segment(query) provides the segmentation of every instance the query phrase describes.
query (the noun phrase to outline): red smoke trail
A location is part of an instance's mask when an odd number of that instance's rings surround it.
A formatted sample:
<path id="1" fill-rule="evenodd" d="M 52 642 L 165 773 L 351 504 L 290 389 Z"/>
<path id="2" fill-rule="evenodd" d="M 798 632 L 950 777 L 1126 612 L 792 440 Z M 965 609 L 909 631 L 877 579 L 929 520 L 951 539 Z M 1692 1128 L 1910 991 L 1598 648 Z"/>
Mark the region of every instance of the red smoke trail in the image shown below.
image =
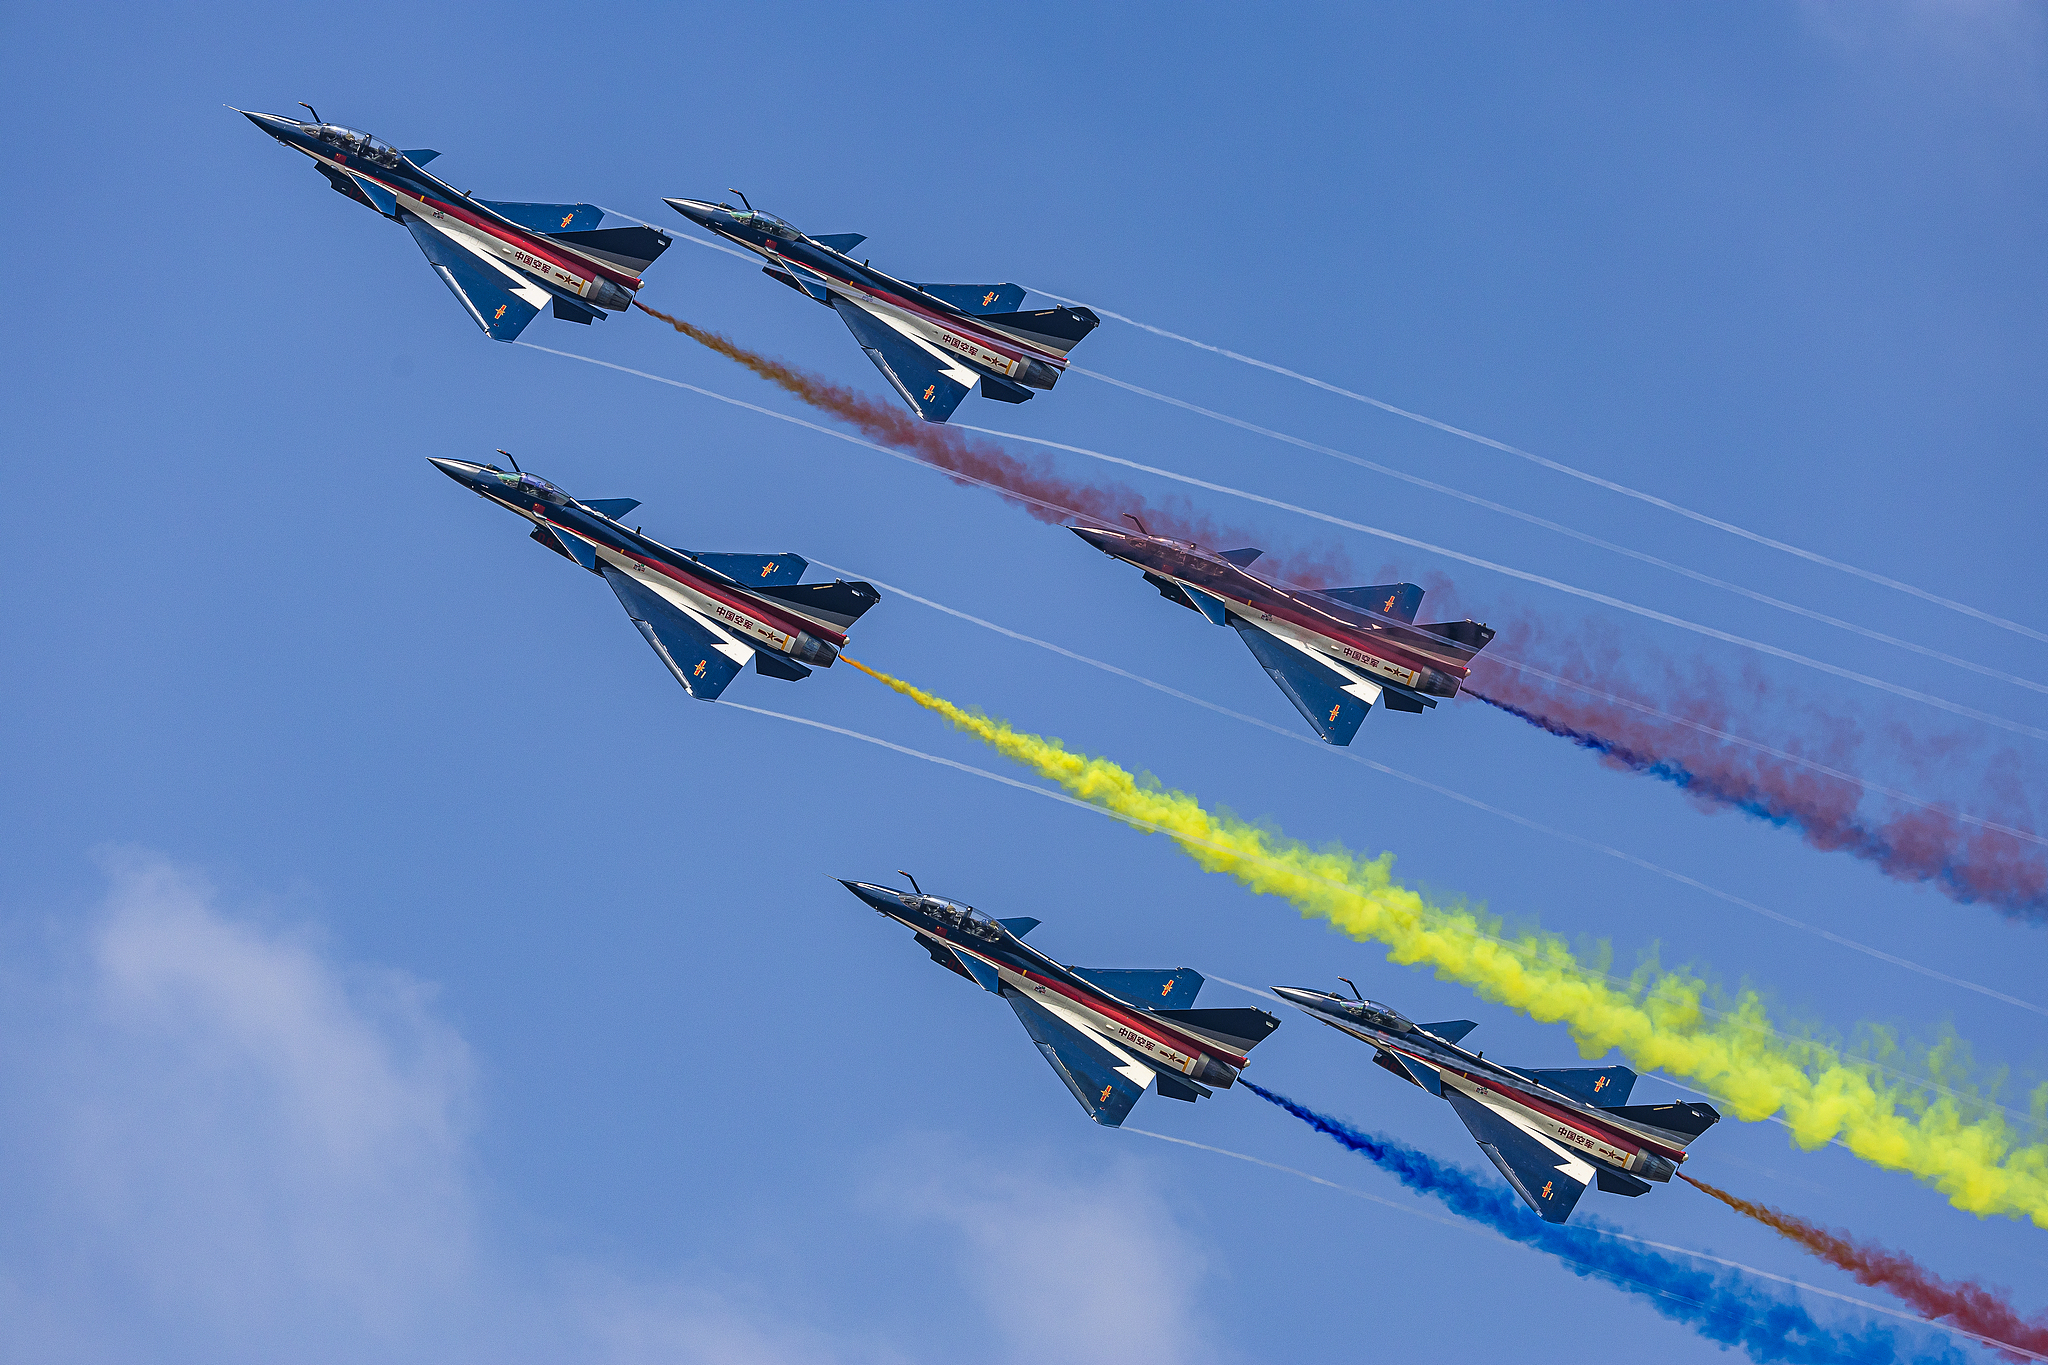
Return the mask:
<path id="1" fill-rule="evenodd" d="M 1867 791 L 1859 780 L 1826 776 L 1535 679 L 1482 657 L 1467 691 L 1621 765 L 1672 782 L 1708 806 L 1737 809 L 1796 831 L 1817 848 L 1850 852 L 1902 880 L 1934 883 L 1955 900 L 1987 902 L 2016 917 L 2048 922 L 2048 849 L 2004 832 L 1974 827 L 1941 810 L 1918 810 L 1871 822 L 1859 812 Z M 747 349 L 729 338 L 638 303 L 643 311 L 874 440 L 938 468 L 988 485 L 1033 517 L 1052 524 L 1085 519 L 1115 525 L 1125 512 L 1137 512 L 1154 531 L 1221 549 L 1258 542 L 1197 512 L 1183 498 L 1155 504 L 1127 485 L 1065 479 L 1046 461 L 1021 457 L 999 444 L 921 420 L 897 406 Z M 1531 623 L 1504 629 L 1496 653 L 1510 650 L 1594 691 L 1619 694 L 1628 689 L 1620 643 L 1599 644 L 1598 626 L 1586 622 L 1555 643 Z M 1666 664 L 1662 685 L 1641 703 L 1717 729 L 1738 730 L 1728 719 L 1733 691 L 1702 680 L 1703 668 Z M 1285 579 L 1304 584 L 1395 581 L 1403 576 L 1391 566 L 1362 581 L 1338 548 L 1306 554 L 1272 553 L 1267 560 Z M 1844 770 L 1861 732 L 1837 717 L 1811 714 L 1802 728 L 1801 754 Z M 2030 829 L 2014 756 L 2007 755 L 1988 788 L 2001 809 L 2019 811 L 1996 822 Z M 1931 768 L 1952 756 L 1947 749 L 1901 731 L 1887 740 L 1894 756 L 1916 757 Z M 1455 619 L 1450 580 L 1434 573 L 1425 577 L 1433 619 Z M 1765 701 L 1761 673 L 1747 683 L 1752 700 Z M 1790 706 L 1772 699 L 1772 709 L 1782 715 Z"/>
<path id="2" fill-rule="evenodd" d="M 1998 1353 L 2010 1361 L 2048 1356 L 2048 1317 L 2025 1321 L 2003 1296 L 1975 1281 L 1946 1282 L 1903 1254 L 1854 1241 L 1782 1211 L 1750 1202 L 1682 1173 L 1680 1177 L 1739 1212 L 1761 1222 L 1854 1277 L 1862 1285 L 1885 1288 L 1931 1320 L 1947 1320 L 1970 1332 L 2016 1348 Z"/>
<path id="3" fill-rule="evenodd" d="M 1023 458 L 994 442 L 975 438 L 946 425 L 926 423 L 896 406 L 743 347 L 731 339 L 636 302 L 638 308 L 708 348 L 736 362 L 808 404 L 847 423 L 878 443 L 909 453 L 943 470 L 994 485 L 1005 499 L 1040 521 L 1055 524 L 1085 520 L 1119 526 L 1126 512 L 1138 513 L 1152 532 L 1220 549 L 1257 544 L 1257 540 L 1195 511 L 1183 498 L 1156 504 L 1125 484 L 1071 480 L 1055 473 L 1049 461 Z M 1351 572 L 1348 558 L 1340 548 L 1328 547 L 1310 554 L 1275 554 L 1280 571 L 1297 582 L 1342 583 Z"/>
<path id="4" fill-rule="evenodd" d="M 1954 775 L 1965 755 L 1964 740 L 1921 733 L 1899 722 L 1865 725 L 1839 712 L 1824 712 L 1781 695 L 1760 671 L 1751 668 L 1736 682 L 1707 666 L 1629 648 L 1594 623 L 1583 623 L 1563 640 L 1529 622 L 1503 632 L 1496 649 L 1550 674 L 1549 678 L 1482 655 L 1465 689 L 1471 695 L 1634 772 L 1668 781 L 1710 808 L 1735 809 L 1798 833 L 1810 846 L 1862 858 L 1898 881 L 1931 884 L 1956 902 L 1990 904 L 2011 918 L 2048 925 L 2048 849 L 2035 834 L 2018 754 L 2002 750 L 1985 763 L 1972 821 L 1941 807 L 1904 808 L 1849 774 L 1867 741 L 1880 745 L 1886 760 L 1908 767 L 1921 782 Z M 1777 746 L 1786 758 L 1706 732 L 1753 734 L 1765 717 L 1796 737 Z"/>

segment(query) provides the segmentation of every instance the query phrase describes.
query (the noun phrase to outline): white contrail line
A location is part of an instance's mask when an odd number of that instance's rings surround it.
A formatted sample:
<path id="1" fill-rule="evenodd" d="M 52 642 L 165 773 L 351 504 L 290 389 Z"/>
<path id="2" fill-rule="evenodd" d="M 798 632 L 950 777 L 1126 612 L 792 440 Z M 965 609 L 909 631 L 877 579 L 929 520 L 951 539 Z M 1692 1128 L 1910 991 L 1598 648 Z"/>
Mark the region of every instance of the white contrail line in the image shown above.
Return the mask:
<path id="1" fill-rule="evenodd" d="M 1952 1324 L 1887 1307 L 1740 1262 L 1590 1224 L 1580 1224 L 1582 1231 L 1733 1269 L 1922 1327 L 1936 1330 L 2039 1361 L 2048 1361 L 2047 1357 Z M 1281 1173 L 1415 1217 L 1514 1246 L 1518 1246 L 1579 1265 L 1585 1264 L 1549 1249 L 1521 1243 L 1471 1221 L 1438 1214 L 1316 1176 L 1305 1171 L 1224 1148 L 1125 1125 L 1116 1130 L 1222 1156 Z M 1649 1292 L 1693 1302 L 1673 1292 L 1642 1284 L 1605 1268 L 1586 1267 L 1604 1277 L 1623 1280 Z"/>
<path id="2" fill-rule="evenodd" d="M 728 396 L 692 384 L 613 363 L 520 340 L 514 344 L 643 378 L 779 420 L 937 472 L 948 478 L 986 488 L 1002 497 L 1028 503 L 1074 519 L 1084 516 L 1080 511 L 1005 488 L 988 480 L 949 470 L 935 463 L 828 426 Z M 1971 824 L 2047 845 L 2048 840 L 2028 831 L 1984 820 L 1891 788 L 1867 782 L 1851 774 L 1636 703 L 1608 695 L 1498 655 L 1491 655 L 1510 665 L 1634 709 L 1698 729 L 1732 742 L 1758 748 L 1772 755 L 1853 782 L 1921 807 L 1941 811 Z"/>
<path id="3" fill-rule="evenodd" d="M 1106 453 L 1061 442 L 955 422 L 961 429 L 1061 450 L 1318 520 L 1535 584 L 1803 666 L 2033 738 L 2048 740 L 2048 730 L 2018 722 L 1801 654 L 1565 582 L 1308 507 Z"/>
<path id="4" fill-rule="evenodd" d="M 1922 809 L 1930 810 L 1962 822 L 2048 847 L 2048 836 L 1972 815 L 1940 802 L 1928 800 L 1832 766 L 1642 703 L 1610 693 L 1492 650 L 1485 656 L 1488 662 L 1502 664 L 1603 701 L 1677 725 L 1855 785 Z"/>
<path id="5" fill-rule="evenodd" d="M 1040 648 L 1211 711 L 1352 762 L 1545 835 L 1609 856 L 1772 920 L 1909 971 L 2048 1017 L 2048 1009 L 1989 987 L 1934 969 L 1819 927 L 1612 846 L 1534 820 L 1342 748 L 1328 746 L 1314 738 L 1221 705 L 1122 668 L 1008 628 L 858 572 L 813 559 L 809 562 L 835 574 L 864 579 L 878 588 L 1004 636 Z"/>
<path id="6" fill-rule="evenodd" d="M 938 472 L 948 478 L 986 488 L 1005 498 L 1031 504 L 1066 517 L 1077 518 L 1084 515 L 1077 510 L 1008 489 L 991 481 L 948 469 L 931 461 L 834 428 L 760 405 L 730 397 L 692 384 L 611 362 L 518 340 L 512 344 L 566 358 L 573 359 L 683 390 L 784 422 Z"/>
<path id="7" fill-rule="evenodd" d="M 720 252 L 758 265 L 763 258 L 753 253 L 744 251 L 719 243 L 708 241 L 690 236 L 679 235 L 672 239 Z"/>
<path id="8" fill-rule="evenodd" d="M 1562 523 L 1325 445 L 1267 427 L 1071 364 L 1069 369 L 1114 386 L 1268 438 L 1331 457 L 1422 488 L 1428 489 L 1777 609 L 2048 696 L 2048 685 L 1820 612 L 1570 527 Z"/>
<path id="9" fill-rule="evenodd" d="M 520 340 L 513 344 L 633 375 L 779 420 L 937 472 L 948 478 L 986 488 L 1002 497 L 1028 503 L 1068 517 L 1082 517 L 1079 511 L 1006 488 L 975 476 L 949 470 L 935 463 L 828 426 L 725 395 L 692 384 L 613 363 Z M 1888 787 L 1866 782 L 1854 775 L 1618 697 L 1613 697 L 1497 654 L 1488 656 L 1548 679 L 1661 718 L 1698 729 L 1728 741 L 1757 748 L 1772 755 L 1870 788 L 1914 805 L 1951 814 L 1962 821 L 2046 845 L 2048 839 L 2025 830 L 1984 820 Z"/>
<path id="10" fill-rule="evenodd" d="M 740 703 L 720 701 L 719 705 L 839 735 L 994 782 L 1100 816 L 1122 825 L 1162 835 L 1174 843 L 1204 848 L 1239 861 L 1279 869 L 1283 866 L 1279 861 L 1179 831 L 1140 816 L 1130 815 L 1057 791 L 847 728 L 808 718 Z M 1702 1004 L 1694 1004 L 1699 1013 L 1751 1033 L 1766 1036 L 1788 1046 L 1811 1047 L 1829 1056 L 1837 1066 L 1865 1069 L 1984 1110 L 1995 1109 L 2030 1124 L 2033 1117 L 1992 1101 L 1964 1095 L 1938 1082 L 1898 1070 L 1885 1063 L 1849 1055 L 1808 1038 L 1796 1038 L 1772 1026 L 1759 1026 L 1738 1015 Z M 1579 962 L 1573 970 L 1608 982 L 1627 994 L 1638 990 L 1636 982 Z M 1520 956 L 1528 952 L 1527 946 L 1482 929 L 1474 921 L 1464 930 Z M 1285 869 L 1341 891 L 1355 894 L 1358 889 L 1343 881 L 1298 869 Z M 1767 1117 L 1789 1128 L 1789 1124 L 1774 1114 Z"/>
<path id="11" fill-rule="evenodd" d="M 1040 290 L 1032 290 L 1056 301 L 1090 307 L 1094 312 L 1161 336 L 1293 379 L 1394 415 L 1520 458 L 1776 550 L 1873 582 L 2039 641 L 2048 642 L 2046 633 L 1891 578 L 1763 535 L 1646 492 L 1604 478 L 1523 449 L 1280 366 L 1160 328 L 1108 310 Z"/>
<path id="12" fill-rule="evenodd" d="M 1060 449 L 1303 515 L 1561 591 L 1822 671 L 2033 738 L 2048 740 L 2047 731 L 1806 656 L 1589 590 L 1388 531 L 1290 503 L 1077 446 L 955 422 L 961 429 Z M 538 350 L 601 365 L 678 387 L 755 411 L 793 421 L 798 419 L 660 376 L 529 342 L 518 342 Z M 870 442 L 848 437 L 858 443 L 998 491 L 1048 508 L 1054 505 L 1005 490 L 990 482 L 954 473 L 940 466 Z M 1059 509 L 1072 516 L 1082 515 L 1072 509 Z M 797 423 L 821 430 L 814 423 Z M 1955 660 L 1966 667 L 1976 668 L 1965 661 Z M 1842 623 L 1847 629 L 1862 629 Z M 2002 675 L 2029 686 L 2022 680 Z"/>

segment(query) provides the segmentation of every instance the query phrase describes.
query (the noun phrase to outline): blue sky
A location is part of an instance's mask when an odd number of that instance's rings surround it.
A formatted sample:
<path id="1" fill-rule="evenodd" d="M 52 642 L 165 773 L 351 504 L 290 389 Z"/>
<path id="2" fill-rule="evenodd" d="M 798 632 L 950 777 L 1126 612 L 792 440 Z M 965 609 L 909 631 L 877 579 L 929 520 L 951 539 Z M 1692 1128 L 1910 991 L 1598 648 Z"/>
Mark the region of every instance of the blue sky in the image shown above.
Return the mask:
<path id="1" fill-rule="evenodd" d="M 865 232 L 874 263 L 910 279 L 1023 282 L 1268 358 L 2043 627 L 2044 24 L 2018 4 L 1128 9 L 460 7 L 16 8 L 5 55 L 17 300 L 5 333 L 17 539 L 0 593 L 12 663 L 0 891 L 1 1339 L 14 1359 L 795 1361 L 1071 1360 L 1242 1362 L 1337 1350 L 1388 1359 L 1718 1358 L 1717 1348 L 1533 1254 L 1272 1173 L 1088 1124 L 1009 1018 L 831 883 L 899 869 L 996 914 L 1042 918 L 1034 943 L 1083 966 L 1191 966 L 1249 984 L 1358 982 L 1418 1018 L 1475 1017 L 1474 1045 L 1519 1064 L 1565 1064 L 1570 1040 L 1203 875 L 1158 839 L 926 763 L 682 696 L 604 593 L 424 462 L 505 448 L 579 497 L 635 496 L 648 533 L 692 549 L 798 550 L 1288 725 L 1296 719 L 1246 655 L 1068 536 L 902 463 L 669 388 L 480 338 L 399 230 L 349 203 L 223 105 L 321 113 L 442 156 L 435 172 L 493 199 L 589 200 L 675 228 L 659 198 L 740 189 L 810 232 Z M 1957 1031 L 2022 1091 L 2048 1071 L 2041 1018 L 1842 951 L 1620 865 L 897 600 L 860 623 L 855 655 L 1311 839 L 1394 853 L 1405 879 L 1574 936 L 1755 984 L 1788 1021 Z M 1913 961 L 2039 1002 L 2043 936 L 1622 775 L 1502 716 L 1464 704 L 1367 720 L 1359 751 L 1515 811 L 1562 824 Z M 961 418 L 1151 461 L 1545 573 L 2040 725 L 2037 697 L 1789 619 L 1423 491 L 1073 377 L 1021 409 L 968 401 Z M 1340 399 L 1109 322 L 1076 353 L 1081 364 L 1469 490 L 1915 640 L 2038 679 L 2048 648 L 1709 531 Z M 1964 1215 L 1912 1180 L 1729 1121 L 1698 1145 L 1702 1176 L 2048 1303 L 2041 1230 Z M 837 321 L 729 258 L 678 243 L 650 272 L 646 300 L 851 384 L 882 388 Z M 1450 1112 L 1297 1017 L 1258 1053 L 1261 1081 L 1472 1167 L 1482 1162 Z M 1421 1204 L 1245 1093 L 1186 1107 L 1148 1098 L 1133 1122 Z M 992 767 L 999 762 L 848 668 L 792 686 L 747 675 L 727 695 Z M 1875 1297 L 1684 1187 L 1587 1204 L 1639 1234 Z M 794 412 L 770 389 L 640 314 L 585 329 L 539 319 L 528 338 Z M 1985 734 L 1776 664 L 1764 676 L 1825 712 L 1971 740 L 1932 786 L 1971 790 Z M 1342 545 L 1363 569 L 1455 570 L 1261 508 L 1214 506 L 1272 549 Z M 1584 622 L 1579 605 L 1456 569 L 1461 602 Z M 1613 621 L 1623 645 L 1736 671 L 1750 661 L 1648 623 Z"/>

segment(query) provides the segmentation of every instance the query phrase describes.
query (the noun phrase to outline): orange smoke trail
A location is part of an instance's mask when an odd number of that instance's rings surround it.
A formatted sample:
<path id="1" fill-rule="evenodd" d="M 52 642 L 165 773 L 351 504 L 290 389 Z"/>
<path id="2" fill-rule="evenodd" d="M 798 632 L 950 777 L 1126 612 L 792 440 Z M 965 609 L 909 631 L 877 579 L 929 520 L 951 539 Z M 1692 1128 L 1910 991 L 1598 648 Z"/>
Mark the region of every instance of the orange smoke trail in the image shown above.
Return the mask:
<path id="1" fill-rule="evenodd" d="M 1903 1254 L 1859 1243 L 1787 1213 L 1751 1202 L 1682 1173 L 1681 1178 L 1739 1212 L 1762 1223 L 1848 1273 L 1863 1285 L 1885 1288 L 1931 1320 L 1947 1319 L 1968 1332 L 2014 1347 L 1999 1354 L 2010 1360 L 2048 1359 L 2048 1319 L 2025 1320 L 2000 1294 L 1974 1281 L 1946 1282 Z"/>
<path id="2" fill-rule="evenodd" d="M 1062 478 L 1047 461 L 1027 460 L 996 443 L 972 437 L 946 425 L 926 423 L 892 404 L 748 349 L 728 337 L 651 308 L 636 300 L 635 307 L 810 405 L 850 425 L 874 441 L 911 454 L 940 471 L 993 487 L 999 495 L 1040 521 L 1055 525 L 1077 520 L 1117 526 L 1126 512 L 1138 513 L 1151 531 L 1221 549 L 1260 543 L 1248 533 L 1216 523 L 1178 498 L 1159 505 L 1123 483 L 1095 483 Z M 1274 555 L 1284 575 L 1303 584 L 1348 582 L 1352 567 L 1342 549 L 1328 547 L 1308 555 Z"/>

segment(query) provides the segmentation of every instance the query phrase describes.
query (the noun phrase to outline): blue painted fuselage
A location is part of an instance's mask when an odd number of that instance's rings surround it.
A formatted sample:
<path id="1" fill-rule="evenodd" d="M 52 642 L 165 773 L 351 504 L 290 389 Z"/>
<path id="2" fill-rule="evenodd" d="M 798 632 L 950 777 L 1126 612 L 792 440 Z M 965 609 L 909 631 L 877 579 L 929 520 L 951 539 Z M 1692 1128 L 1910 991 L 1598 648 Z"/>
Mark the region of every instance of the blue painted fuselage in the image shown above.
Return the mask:
<path id="1" fill-rule="evenodd" d="M 1149 1086 L 1165 1096 L 1191 1102 L 1231 1085 L 1248 1062 L 1247 1052 L 1279 1025 L 1272 1015 L 1256 1009 L 1192 1009 L 1203 978 L 1191 969 L 1096 969 L 1067 967 L 1022 943 L 1022 936 L 1039 925 L 1036 919 L 995 920 L 965 905 L 917 892 L 846 880 L 843 884 L 866 904 L 910 930 L 934 962 L 996 994 L 1012 1007 L 1030 1038 L 1092 1119 L 1116 1127 Z"/>
<path id="2" fill-rule="evenodd" d="M 1014 284 L 978 285 L 914 284 L 893 278 L 848 254 L 865 239 L 857 234 L 811 237 L 771 214 L 703 201 L 673 198 L 665 201 L 691 221 L 765 259 L 768 275 L 838 313 L 866 354 L 914 412 L 933 423 L 947 420 L 963 397 L 978 384 L 982 396 L 1016 404 L 1053 387 L 1066 366 L 1068 352 L 1100 322 L 1090 309 L 1070 306 L 1018 312 L 1026 291 Z"/>
<path id="3" fill-rule="evenodd" d="M 600 228 L 605 212 L 591 204 L 502 203 L 477 199 L 424 170 L 422 164 L 439 154 L 426 150 L 401 151 L 367 134 L 338 125 L 239 110 L 263 132 L 308 157 L 336 191 L 407 228 L 437 274 L 488 337 L 512 341 L 541 308 L 552 306 L 556 317 L 585 324 L 631 305 L 643 272 L 671 242 L 667 235 L 647 226 Z"/>
<path id="4" fill-rule="evenodd" d="M 692 553 L 661 544 L 616 520 L 639 504 L 631 500 L 580 502 L 539 476 L 465 461 L 437 458 L 430 462 L 455 481 L 533 524 L 532 538 L 607 581 L 651 647 L 692 696 L 712 701 L 750 660 L 762 674 L 795 681 L 835 661 L 853 623 L 880 599 L 875 589 L 865 582 L 801 583 L 807 562 L 795 554 Z"/>

